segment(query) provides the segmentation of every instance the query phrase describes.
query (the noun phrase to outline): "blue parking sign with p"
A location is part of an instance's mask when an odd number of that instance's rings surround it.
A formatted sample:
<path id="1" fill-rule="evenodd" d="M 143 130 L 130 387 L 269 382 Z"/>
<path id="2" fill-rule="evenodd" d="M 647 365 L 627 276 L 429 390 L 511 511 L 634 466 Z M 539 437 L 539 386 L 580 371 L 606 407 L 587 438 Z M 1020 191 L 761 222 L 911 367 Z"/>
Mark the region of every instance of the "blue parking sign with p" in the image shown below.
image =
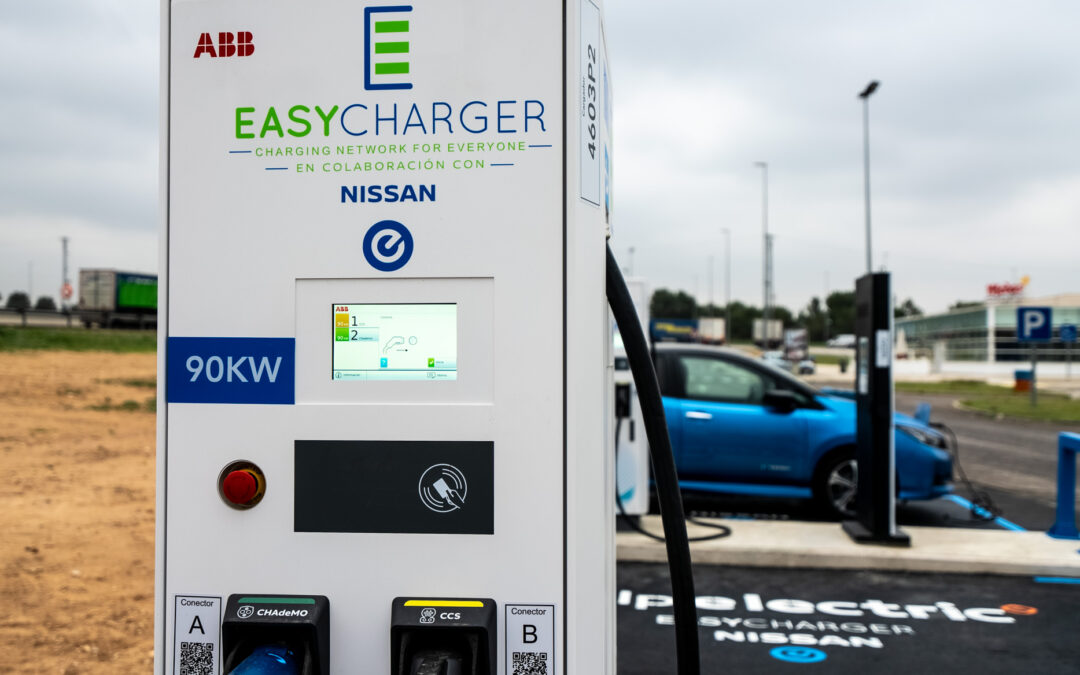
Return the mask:
<path id="1" fill-rule="evenodd" d="M 1017 312 L 1017 336 L 1019 341 L 1026 342 L 1049 342 L 1052 334 L 1052 309 L 1048 307 L 1018 307 Z"/>

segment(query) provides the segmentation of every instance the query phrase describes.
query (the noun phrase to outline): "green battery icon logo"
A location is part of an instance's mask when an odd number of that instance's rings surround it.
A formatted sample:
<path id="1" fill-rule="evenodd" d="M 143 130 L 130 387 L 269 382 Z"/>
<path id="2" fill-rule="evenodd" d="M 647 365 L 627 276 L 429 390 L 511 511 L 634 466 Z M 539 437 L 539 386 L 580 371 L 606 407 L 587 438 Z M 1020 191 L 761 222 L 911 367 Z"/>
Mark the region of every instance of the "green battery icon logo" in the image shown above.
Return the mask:
<path id="1" fill-rule="evenodd" d="M 413 6 L 407 5 L 369 7 L 364 9 L 365 37 L 365 89 L 374 90 L 411 89 L 413 84 L 409 81 L 410 69 L 409 17 Z"/>

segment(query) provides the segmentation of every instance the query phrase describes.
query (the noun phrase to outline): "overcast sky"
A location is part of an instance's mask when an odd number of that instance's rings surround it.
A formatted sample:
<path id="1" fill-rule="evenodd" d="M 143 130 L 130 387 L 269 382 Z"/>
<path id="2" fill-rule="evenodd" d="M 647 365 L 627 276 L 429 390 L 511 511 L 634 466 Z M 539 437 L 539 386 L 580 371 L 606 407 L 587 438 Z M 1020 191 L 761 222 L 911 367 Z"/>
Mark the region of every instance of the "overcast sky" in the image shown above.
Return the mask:
<path id="1" fill-rule="evenodd" d="M 611 0 L 604 11 L 615 94 L 615 252 L 626 266 L 633 245 L 633 271 L 656 287 L 681 288 L 709 300 L 709 256 L 715 256 L 712 295 L 718 303 L 724 296 L 724 227 L 731 228 L 733 299 L 761 304 L 761 174 L 754 161 L 769 163 L 769 228 L 774 234 L 777 301 L 796 310 L 826 289 L 848 289 L 865 267 L 861 105 L 856 95 L 873 78 L 882 82 L 870 101 L 874 266 L 893 270 L 896 294 L 931 310 L 984 295 L 985 285 L 1031 274 L 1031 296 L 1080 290 L 1077 268 L 1080 216 L 1080 4 L 1074 0 L 945 2 L 789 1 L 654 2 Z M 71 237 L 71 269 L 100 266 L 153 272 L 157 267 L 158 10 L 153 0 L 37 1 L 0 3 L 0 294 L 27 289 L 29 264 L 33 266 L 33 295 L 56 295 L 60 280 L 60 236 Z"/>

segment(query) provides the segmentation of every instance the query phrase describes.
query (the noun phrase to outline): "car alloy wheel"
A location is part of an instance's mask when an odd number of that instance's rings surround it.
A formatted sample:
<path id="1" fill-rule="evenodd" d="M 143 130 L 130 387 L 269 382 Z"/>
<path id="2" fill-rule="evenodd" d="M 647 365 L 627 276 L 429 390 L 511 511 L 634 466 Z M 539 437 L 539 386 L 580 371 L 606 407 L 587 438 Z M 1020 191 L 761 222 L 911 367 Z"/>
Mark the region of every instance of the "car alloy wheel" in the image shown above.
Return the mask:
<path id="1" fill-rule="evenodd" d="M 848 458 L 836 463 L 829 472 L 825 485 L 827 498 L 834 511 L 843 516 L 855 516 L 855 511 L 858 477 L 858 466 L 856 460 L 852 458 Z"/>

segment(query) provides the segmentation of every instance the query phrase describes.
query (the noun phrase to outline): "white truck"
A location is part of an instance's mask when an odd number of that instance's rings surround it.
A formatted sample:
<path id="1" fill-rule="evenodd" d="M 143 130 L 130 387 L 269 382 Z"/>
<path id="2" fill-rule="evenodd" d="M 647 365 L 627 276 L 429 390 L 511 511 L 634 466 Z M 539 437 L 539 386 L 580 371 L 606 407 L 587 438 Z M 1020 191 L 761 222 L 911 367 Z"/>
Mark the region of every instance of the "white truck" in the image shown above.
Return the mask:
<path id="1" fill-rule="evenodd" d="M 725 319 L 721 318 L 700 318 L 698 328 L 699 340 L 704 343 L 711 344 L 721 344 L 726 343 L 726 326 Z"/>
<path id="2" fill-rule="evenodd" d="M 766 334 L 764 319 L 754 319 L 752 329 L 754 343 L 766 346 L 780 343 L 783 338 L 783 324 L 781 320 L 777 319 L 770 319 L 768 322 L 768 329 Z"/>

